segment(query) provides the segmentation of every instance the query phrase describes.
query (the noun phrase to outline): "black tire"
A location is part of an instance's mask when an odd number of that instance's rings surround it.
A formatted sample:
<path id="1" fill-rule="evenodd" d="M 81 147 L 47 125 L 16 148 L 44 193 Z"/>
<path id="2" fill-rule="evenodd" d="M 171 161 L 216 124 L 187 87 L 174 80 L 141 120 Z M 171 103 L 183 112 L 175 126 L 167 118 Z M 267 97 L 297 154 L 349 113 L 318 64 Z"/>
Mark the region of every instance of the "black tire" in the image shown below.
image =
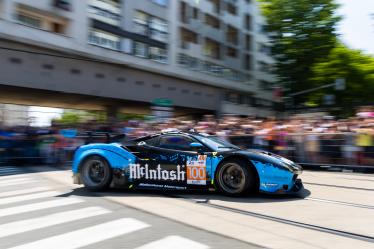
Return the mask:
<path id="1" fill-rule="evenodd" d="M 257 183 L 257 178 L 253 169 L 245 160 L 235 159 L 229 159 L 221 164 L 217 170 L 215 181 L 217 187 L 219 191 L 225 195 L 230 196 L 242 196 L 251 192 L 255 190 Z"/>
<path id="2" fill-rule="evenodd" d="M 112 171 L 107 161 L 103 158 L 99 156 L 90 156 L 84 161 L 80 169 L 81 179 L 86 188 L 92 191 L 103 191 L 109 188 L 112 180 L 113 174 L 112 176 Z"/>

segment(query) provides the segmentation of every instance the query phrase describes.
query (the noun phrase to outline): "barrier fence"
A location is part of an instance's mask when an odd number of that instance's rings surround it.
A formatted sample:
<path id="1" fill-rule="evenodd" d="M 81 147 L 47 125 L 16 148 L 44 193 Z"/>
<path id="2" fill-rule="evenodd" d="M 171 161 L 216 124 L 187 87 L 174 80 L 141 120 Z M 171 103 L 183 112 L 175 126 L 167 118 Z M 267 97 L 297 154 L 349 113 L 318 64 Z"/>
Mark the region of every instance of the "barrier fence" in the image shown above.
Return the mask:
<path id="1" fill-rule="evenodd" d="M 368 167 L 374 168 L 374 139 L 370 134 L 348 133 L 326 133 L 322 134 L 287 134 L 265 135 L 238 135 L 225 137 L 225 139 L 238 146 L 244 149 L 260 149 L 269 151 L 283 156 L 300 164 L 312 167 L 315 166 L 330 166 L 353 167 L 359 168 Z M 70 135 L 65 136 L 59 135 L 40 135 L 22 136 L 15 138 L 0 138 L 0 164 L 39 164 L 66 165 L 71 162 L 74 151 L 77 147 L 86 143 L 97 142 L 107 142 L 111 139 L 105 133 L 97 134 L 93 137 L 86 135 L 82 136 Z"/>

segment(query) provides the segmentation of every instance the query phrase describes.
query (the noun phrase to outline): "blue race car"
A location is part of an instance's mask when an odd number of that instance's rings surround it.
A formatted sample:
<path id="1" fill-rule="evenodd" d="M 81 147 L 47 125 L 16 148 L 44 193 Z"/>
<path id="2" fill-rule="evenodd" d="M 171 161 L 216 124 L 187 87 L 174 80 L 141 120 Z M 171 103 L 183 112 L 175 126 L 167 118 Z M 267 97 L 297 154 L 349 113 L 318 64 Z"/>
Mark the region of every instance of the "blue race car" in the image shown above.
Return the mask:
<path id="1" fill-rule="evenodd" d="M 84 184 L 86 188 L 96 191 L 105 190 L 112 184 L 137 189 L 169 189 L 173 190 L 202 189 L 217 189 L 225 195 L 237 196 L 252 192 L 281 193 L 292 193 L 297 192 L 303 188 L 301 180 L 297 178 L 302 172 L 302 167 L 280 156 L 262 150 L 243 150 L 236 146 L 218 138 L 199 133 L 187 133 L 176 131 L 151 135 L 135 139 L 125 143 L 97 143 L 81 146 L 75 152 L 73 164 L 74 184 Z"/>

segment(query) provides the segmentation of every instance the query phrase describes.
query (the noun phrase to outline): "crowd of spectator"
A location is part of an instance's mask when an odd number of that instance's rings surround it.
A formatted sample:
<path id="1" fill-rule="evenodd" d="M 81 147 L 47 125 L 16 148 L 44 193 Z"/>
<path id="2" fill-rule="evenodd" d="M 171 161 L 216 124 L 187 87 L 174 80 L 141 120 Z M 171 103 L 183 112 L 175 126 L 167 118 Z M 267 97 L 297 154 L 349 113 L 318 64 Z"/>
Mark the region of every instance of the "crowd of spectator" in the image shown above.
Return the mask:
<path id="1" fill-rule="evenodd" d="M 102 132 L 126 134 L 127 139 L 154 133 L 171 128 L 186 131 L 193 129 L 197 132 L 218 136 L 244 148 L 264 149 L 287 157 L 300 163 L 317 164 L 370 165 L 374 166 L 374 112 L 373 107 L 362 109 L 352 118 L 338 120 L 330 116 L 319 116 L 311 117 L 295 116 L 283 119 L 268 118 L 262 119 L 251 117 L 241 117 L 233 115 L 227 115 L 217 119 L 212 115 L 206 115 L 197 120 L 185 117 L 176 118 L 160 121 L 131 120 L 109 124 L 92 122 L 84 124 L 65 126 L 55 124 L 48 128 L 15 127 L 7 128 L 0 128 L 0 163 L 34 163 L 57 164 L 65 163 L 70 160 L 75 148 L 80 145 L 88 142 L 86 135 L 81 136 L 87 132 Z M 107 140 L 104 135 L 102 141 Z"/>

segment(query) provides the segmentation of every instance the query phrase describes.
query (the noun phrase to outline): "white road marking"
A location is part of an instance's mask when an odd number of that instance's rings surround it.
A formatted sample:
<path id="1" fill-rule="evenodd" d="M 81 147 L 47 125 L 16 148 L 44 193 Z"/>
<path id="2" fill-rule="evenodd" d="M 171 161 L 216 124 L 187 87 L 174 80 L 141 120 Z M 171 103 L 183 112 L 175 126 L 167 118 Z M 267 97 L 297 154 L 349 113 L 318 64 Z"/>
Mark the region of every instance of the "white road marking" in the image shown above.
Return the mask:
<path id="1" fill-rule="evenodd" d="M 7 179 L 15 179 L 24 177 L 26 176 L 22 174 L 14 175 L 0 174 L 0 179 L 1 181 Z"/>
<path id="2" fill-rule="evenodd" d="M 11 183 L 16 182 L 28 180 L 32 179 L 31 178 L 27 178 L 23 177 L 24 178 L 20 178 L 14 179 L 4 180 L 0 181 L 0 186 L 3 184 Z"/>
<path id="3" fill-rule="evenodd" d="M 210 247 L 209 246 L 178 236 L 169 236 L 162 239 L 152 242 L 149 243 L 136 249 L 172 249 L 176 248 L 181 249 L 207 249 Z"/>
<path id="4" fill-rule="evenodd" d="M 55 200 L 36 203 L 19 206 L 2 209 L 0 209 L 0 217 L 24 213 L 40 210 L 47 209 L 55 207 L 58 207 L 70 205 L 84 202 L 84 200 L 76 198 L 64 198 Z"/>
<path id="5" fill-rule="evenodd" d="M 24 201 L 38 199 L 43 198 L 56 196 L 62 194 L 61 192 L 55 191 L 46 191 L 48 192 L 34 193 L 36 194 L 23 195 L 5 198 L 0 199 L 0 205 L 15 203 Z"/>
<path id="6" fill-rule="evenodd" d="M 121 219 L 94 226 L 51 237 L 12 248 L 10 249 L 50 249 L 56 247 L 60 249 L 74 249 L 86 246 L 106 240 L 115 237 L 136 231 L 142 229 L 149 227 L 149 225 L 140 221 L 130 218 Z"/>
<path id="7" fill-rule="evenodd" d="M 26 184 L 36 182 L 36 180 L 28 179 L 29 180 L 25 180 L 13 182 L 6 183 L 4 182 L 0 182 L 0 187 L 14 186 L 17 185 Z"/>
<path id="8" fill-rule="evenodd" d="M 31 193 L 36 192 L 45 191 L 50 189 L 46 187 L 35 187 L 33 188 L 29 188 L 18 190 L 9 191 L 5 192 L 0 192 L 0 198 L 6 197 L 19 195 Z"/>
<path id="9" fill-rule="evenodd" d="M 0 238 L 17 234 L 56 225 L 66 223 L 100 215 L 106 214 L 112 211 L 99 207 L 89 207 L 76 210 L 57 213 L 37 218 L 30 219 L 13 222 L 0 225 Z M 54 245 L 61 249 L 61 246 L 58 242 Z M 65 241 L 64 243 L 69 243 L 69 241 Z"/>

